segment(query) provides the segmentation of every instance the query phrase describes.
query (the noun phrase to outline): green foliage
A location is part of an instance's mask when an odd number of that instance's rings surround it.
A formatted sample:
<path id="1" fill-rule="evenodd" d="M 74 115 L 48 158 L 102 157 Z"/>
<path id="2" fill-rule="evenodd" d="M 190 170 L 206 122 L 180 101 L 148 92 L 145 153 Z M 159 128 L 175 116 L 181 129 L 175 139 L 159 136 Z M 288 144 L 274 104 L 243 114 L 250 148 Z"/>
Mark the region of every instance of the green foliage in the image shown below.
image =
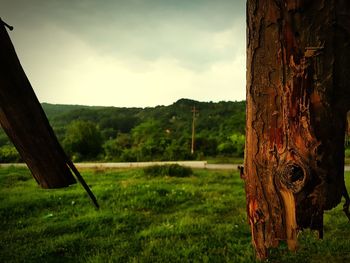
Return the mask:
<path id="1" fill-rule="evenodd" d="M 191 160 L 195 157 L 191 155 L 189 150 L 190 148 L 190 139 L 188 138 L 182 137 L 178 140 L 171 140 L 171 143 L 167 145 L 167 146 L 163 154 L 163 160 L 168 160 L 172 161 L 179 160 Z"/>
<path id="2" fill-rule="evenodd" d="M 345 156 L 346 158 L 350 158 L 350 148 L 346 148 L 345 151 Z"/>
<path id="3" fill-rule="evenodd" d="M 59 140 L 70 155 L 77 161 L 95 160 L 102 161 L 124 161 L 128 162 L 145 161 L 201 160 L 224 161 L 231 162 L 231 159 L 242 158 L 244 154 L 245 112 L 245 102 L 201 102 L 185 99 L 181 99 L 171 105 L 143 108 L 128 108 L 69 105 L 62 105 L 42 104 L 52 126 Z M 83 140 L 77 136 L 79 132 L 71 128 L 77 120 L 98 127 L 96 139 Z M 194 105 L 199 111 L 196 116 L 195 153 L 191 155 L 191 136 L 192 114 L 191 110 Z M 0 146 L 11 145 L 4 132 L 0 129 Z M 345 147 L 346 164 L 350 163 L 349 140 L 346 136 Z M 72 141 L 86 141 L 78 146 Z M 98 140 L 96 147 L 89 144 Z M 76 134 L 71 137 L 70 133 Z"/>
<path id="4" fill-rule="evenodd" d="M 8 137 L 7 136 L 3 130 L 1 129 L 1 125 L 0 128 L 0 146 L 8 145 L 9 143 Z"/>
<path id="5" fill-rule="evenodd" d="M 119 159 L 123 151 L 118 142 L 117 139 L 111 139 L 113 140 L 109 140 L 104 143 L 103 147 L 105 155 L 105 160 L 111 161 L 115 161 Z"/>
<path id="6" fill-rule="evenodd" d="M 49 106 L 48 114 L 54 112 L 54 117 L 49 118 L 61 141 L 65 141 L 65 135 L 61 132 L 75 119 L 93 122 L 100 128 L 103 145 L 103 151 L 101 155 L 103 160 L 116 161 L 184 160 L 199 159 L 217 155 L 232 156 L 243 156 L 239 146 L 231 145 L 229 149 L 218 145 L 225 143 L 229 145 L 231 133 L 240 134 L 244 133 L 245 111 L 245 102 L 227 102 L 211 103 L 182 99 L 171 105 L 143 109 L 137 108 L 90 107 L 82 106 L 73 107 L 70 111 L 64 111 L 62 115 L 53 110 L 52 105 L 45 105 L 44 109 Z M 195 155 L 191 155 L 191 129 L 192 117 L 191 108 L 195 105 L 199 112 L 196 118 L 196 136 Z M 86 159 L 85 155 L 80 155 L 82 160 Z"/>
<path id="7" fill-rule="evenodd" d="M 152 160 L 155 156 L 161 156 L 169 142 L 166 137 L 166 131 L 163 129 L 158 121 L 149 120 L 140 124 L 131 130 L 133 142 L 137 157 L 137 161 L 148 161 Z"/>
<path id="8" fill-rule="evenodd" d="M 155 161 L 205 159 L 212 157 L 233 157 L 242 156 L 241 148 L 231 144 L 229 137 L 233 134 L 243 134 L 245 129 L 245 102 L 201 102 L 185 99 L 181 99 L 171 105 L 143 108 L 128 108 L 69 105 L 55 105 L 44 103 L 42 105 L 54 130 L 56 135 L 68 153 L 77 161 L 95 160 L 112 161 Z M 196 119 L 195 154 L 190 153 L 191 146 L 192 106 L 199 110 Z M 86 138 L 91 136 L 74 122 L 88 123 L 92 126 L 98 127 L 97 132 L 93 131 L 97 137 L 91 140 Z M 0 135 L 0 147 L 4 145 L 10 145 L 7 137 L 1 130 Z"/>
<path id="9" fill-rule="evenodd" d="M 217 149 L 220 154 L 226 156 L 224 155 L 228 155 L 232 153 L 233 151 L 234 153 L 235 148 L 232 142 L 230 141 L 226 141 L 222 143 L 217 146 Z"/>
<path id="10" fill-rule="evenodd" d="M 0 248 L 0 262 L 163 262 L 256 262 L 251 242 L 250 230 L 247 220 L 244 190 L 244 183 L 237 172 L 223 171 L 194 170 L 194 176 L 181 178 L 175 177 L 146 177 L 141 169 L 108 170 L 104 171 L 85 170 L 82 174 L 96 195 L 101 207 L 97 212 L 94 208 L 79 184 L 65 189 L 44 190 L 39 188 L 26 168 L 0 169 Z M 298 252 L 288 252 L 286 246 L 271 250 L 269 262 L 350 262 L 350 230 L 348 221 L 342 210 L 342 203 L 335 208 L 326 212 L 324 220 L 325 234 L 323 240 L 318 240 L 314 233 L 307 231 L 299 235 Z M 350 189 L 350 172 L 345 177 L 346 185 Z"/>
<path id="11" fill-rule="evenodd" d="M 88 159 L 96 157 L 102 150 L 102 141 L 101 134 L 99 130 L 94 123 L 87 121 L 79 121 L 79 120 L 71 123 L 67 128 L 66 135 L 63 144 L 66 151 L 71 155 L 73 159 L 77 160 L 84 159 Z"/>
<path id="12" fill-rule="evenodd" d="M 126 148 L 128 149 L 124 149 L 120 157 L 120 161 L 127 162 L 136 162 L 138 160 L 137 157 L 137 153 L 135 149 L 133 147 L 132 149 Z"/>
<path id="13" fill-rule="evenodd" d="M 116 161 L 129 162 L 133 162 L 137 161 L 137 154 L 134 148 L 132 149 L 131 150 L 132 143 L 132 139 L 130 135 L 129 134 L 119 133 L 115 139 L 111 139 L 105 142 L 103 146 L 106 161 Z"/>
<path id="14" fill-rule="evenodd" d="M 188 167 L 181 166 L 178 164 L 168 164 L 166 165 L 154 165 L 146 167 L 143 170 L 145 175 L 152 176 L 150 177 L 159 176 L 182 177 L 187 177 L 193 174 L 192 168 Z"/>
<path id="15" fill-rule="evenodd" d="M 217 149 L 220 155 L 227 156 L 239 157 L 243 157 L 244 155 L 245 136 L 241 134 L 235 133 L 234 133 L 227 140 L 222 143 L 218 145 Z"/>
<path id="16" fill-rule="evenodd" d="M 242 134 L 238 134 L 236 133 L 232 135 L 231 134 L 230 139 L 234 147 L 234 152 L 235 152 L 237 157 L 243 157 L 244 153 L 245 141 L 245 136 Z"/>
<path id="17" fill-rule="evenodd" d="M 96 160 L 101 161 L 123 161 L 127 162 L 148 161 L 203 160 L 210 160 L 214 162 L 223 161 L 232 163 L 232 160 L 239 163 L 244 154 L 245 112 L 245 102 L 201 102 L 185 99 L 181 99 L 171 105 L 143 108 L 126 108 L 71 105 L 55 105 L 44 103 L 42 105 L 54 130 L 56 135 L 68 153 L 76 161 Z M 195 153 L 191 155 L 191 140 L 192 114 L 191 110 L 194 105 L 199 112 L 196 116 Z M 95 137 L 87 135 L 84 128 L 72 128 L 75 122 L 89 123 L 93 130 Z M 0 128 L 0 147 L 11 144 L 5 134 Z M 346 137 L 345 146 L 346 163 L 350 164 L 349 137 Z"/>
<path id="18" fill-rule="evenodd" d="M 5 145 L 5 146 L 0 147 L 0 163 L 14 163 L 20 161 L 20 159 L 21 159 L 19 154 L 14 146 Z"/>

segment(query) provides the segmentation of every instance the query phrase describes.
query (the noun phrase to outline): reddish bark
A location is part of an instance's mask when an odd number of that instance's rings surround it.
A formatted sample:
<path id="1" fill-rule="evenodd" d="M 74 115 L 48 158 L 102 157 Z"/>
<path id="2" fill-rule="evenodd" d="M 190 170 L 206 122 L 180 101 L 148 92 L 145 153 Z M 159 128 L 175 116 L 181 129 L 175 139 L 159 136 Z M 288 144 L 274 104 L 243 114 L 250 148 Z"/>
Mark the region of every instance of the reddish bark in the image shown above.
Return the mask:
<path id="1" fill-rule="evenodd" d="M 323 212 L 336 206 L 346 194 L 344 179 L 344 140 L 347 111 L 350 107 L 349 83 L 350 67 L 350 2 L 345 0 L 322 1 L 318 0 L 299 1 L 285 0 L 247 0 L 247 117 L 245 163 L 244 174 L 246 185 L 247 210 L 252 233 L 253 242 L 258 258 L 266 258 L 268 248 L 277 246 L 280 240 L 286 240 L 290 249 L 295 251 L 297 244 L 297 232 L 305 227 L 318 230 L 321 238 L 323 234 Z"/>

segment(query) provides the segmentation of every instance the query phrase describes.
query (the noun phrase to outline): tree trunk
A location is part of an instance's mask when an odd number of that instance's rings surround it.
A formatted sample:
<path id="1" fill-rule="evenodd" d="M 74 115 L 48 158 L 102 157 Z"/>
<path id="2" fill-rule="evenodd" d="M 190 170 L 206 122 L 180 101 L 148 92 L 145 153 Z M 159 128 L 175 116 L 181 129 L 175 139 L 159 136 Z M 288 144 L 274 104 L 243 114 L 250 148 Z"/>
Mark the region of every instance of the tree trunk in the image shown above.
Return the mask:
<path id="1" fill-rule="evenodd" d="M 346 122 L 346 115 L 350 105 L 349 83 L 350 69 L 350 0 L 247 0 L 247 109 L 245 163 L 244 174 L 248 216 L 252 234 L 253 244 L 260 259 L 266 258 L 268 248 L 277 246 L 280 240 L 287 240 L 289 249 L 295 250 L 297 246 L 297 232 L 305 228 L 317 229 L 321 238 L 323 234 L 323 212 L 336 206 L 347 195 L 344 180 L 344 141 Z M 348 209 L 348 201 L 343 211 Z"/>

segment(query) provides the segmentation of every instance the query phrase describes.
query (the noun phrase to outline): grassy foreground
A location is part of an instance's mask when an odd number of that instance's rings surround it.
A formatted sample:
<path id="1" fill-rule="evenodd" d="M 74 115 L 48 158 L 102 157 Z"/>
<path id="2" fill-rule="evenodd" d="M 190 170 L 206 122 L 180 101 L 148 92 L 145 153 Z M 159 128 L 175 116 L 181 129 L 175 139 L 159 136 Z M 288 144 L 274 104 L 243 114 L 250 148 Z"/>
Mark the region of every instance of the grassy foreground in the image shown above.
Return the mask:
<path id="1" fill-rule="evenodd" d="M 78 184 L 63 190 L 41 190 L 36 184 L 27 169 L 9 168 L 0 170 L 0 262 L 254 262 L 254 253 L 250 243 L 250 231 L 246 220 L 243 184 L 237 173 L 226 171 L 214 171 L 196 170 L 193 176 L 186 178 L 162 177 L 146 177 L 141 170 L 108 170 L 84 171 L 83 175 L 99 200 L 101 207 L 100 211 L 95 210 Z M 300 246 L 297 254 L 287 252 L 285 246 L 271 251 L 271 262 L 350 262 L 350 224 L 343 214 L 340 205 L 335 209 L 325 214 L 325 237 L 321 242 L 315 238 L 313 233 L 307 232 L 300 235 Z M 348 187 L 350 188 L 349 172 L 346 177 Z"/>

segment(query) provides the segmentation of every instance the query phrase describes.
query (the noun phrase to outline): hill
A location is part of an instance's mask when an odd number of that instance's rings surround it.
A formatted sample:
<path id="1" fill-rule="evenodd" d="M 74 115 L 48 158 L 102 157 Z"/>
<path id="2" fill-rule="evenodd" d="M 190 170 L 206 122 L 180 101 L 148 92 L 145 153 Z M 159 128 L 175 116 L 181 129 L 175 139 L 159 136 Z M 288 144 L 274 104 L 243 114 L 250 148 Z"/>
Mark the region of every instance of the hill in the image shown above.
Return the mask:
<path id="1" fill-rule="evenodd" d="M 196 159 L 212 156 L 223 155 L 242 156 L 243 152 L 245 121 L 245 102 L 202 102 L 186 99 L 181 99 L 170 105 L 142 108 L 130 108 L 72 105 L 59 105 L 42 103 L 43 108 L 58 138 L 66 150 L 76 161 L 83 160 L 134 161 Z M 198 111 L 196 115 L 196 134 L 195 155 L 190 154 L 192 126 L 192 110 L 194 106 Z M 9 161 L 2 153 L 1 149 L 10 150 L 11 145 L 2 130 L 0 136 L 0 161 Z M 91 148 L 87 147 L 88 144 L 94 144 Z"/>

